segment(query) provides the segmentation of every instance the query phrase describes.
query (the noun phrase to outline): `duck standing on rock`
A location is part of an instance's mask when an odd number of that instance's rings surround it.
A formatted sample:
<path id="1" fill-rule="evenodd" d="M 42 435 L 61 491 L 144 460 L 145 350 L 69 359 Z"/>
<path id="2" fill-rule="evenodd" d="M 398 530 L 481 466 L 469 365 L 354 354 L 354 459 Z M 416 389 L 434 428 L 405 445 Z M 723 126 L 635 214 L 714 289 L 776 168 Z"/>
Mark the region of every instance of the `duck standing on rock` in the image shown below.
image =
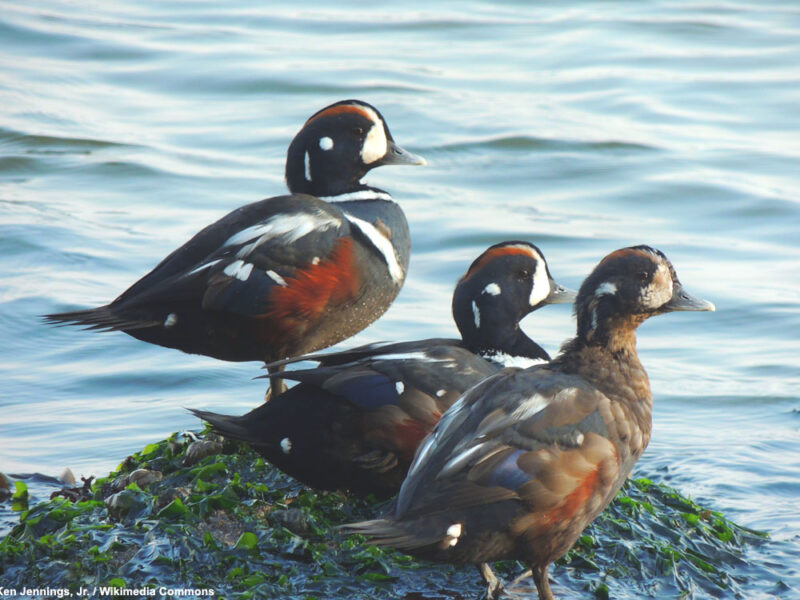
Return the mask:
<path id="1" fill-rule="evenodd" d="M 426 161 L 396 145 L 382 116 L 375 107 L 357 100 L 344 100 L 312 114 L 288 147 L 285 179 L 291 194 L 269 198 L 237 209 L 199 232 L 111 303 L 103 307 L 46 315 L 48 322 L 85 325 L 90 329 L 122 331 L 143 341 L 230 361 L 274 361 L 330 346 L 362 330 L 385 312 L 403 285 L 409 261 L 410 241 L 407 219 L 388 193 L 360 182 L 367 171 L 382 165 L 423 165 Z"/>
<path id="2" fill-rule="evenodd" d="M 496 597 L 502 587 L 486 563 L 514 558 L 530 565 L 540 600 L 553 600 L 547 573 L 549 564 L 569 550 L 585 527 L 611 502 L 650 440 L 652 400 L 648 377 L 637 356 L 635 331 L 639 324 L 651 316 L 673 311 L 714 311 L 714 305 L 685 293 L 669 260 L 661 252 L 645 245 L 617 250 L 604 258 L 581 285 L 575 305 L 577 334 L 551 363 L 526 369 L 506 369 L 470 389 L 448 409 L 419 450 L 387 518 L 347 525 L 344 530 L 365 535 L 379 545 L 391 546 L 415 556 L 436 561 L 477 564 L 488 586 L 487 596 Z"/>
<path id="3" fill-rule="evenodd" d="M 576 294 L 556 284 L 538 247 L 524 242 L 512 241 L 494 245 L 476 259 L 458 283 L 453 296 L 452 312 L 463 340 L 434 339 L 388 344 L 374 344 L 336 353 L 298 357 L 282 363 L 316 359 L 322 365 L 313 369 L 285 372 L 283 376 L 301 383 L 247 414 L 238 417 L 193 410 L 197 416 L 211 423 L 215 431 L 226 437 L 248 442 L 273 464 L 311 487 L 323 489 L 348 489 L 357 493 L 388 497 L 398 492 L 419 443 L 428 434 L 445 410 L 467 389 L 503 366 L 497 360 L 526 360 L 528 364 L 549 360 L 549 355 L 520 329 L 519 320 L 545 304 L 570 302 Z"/>

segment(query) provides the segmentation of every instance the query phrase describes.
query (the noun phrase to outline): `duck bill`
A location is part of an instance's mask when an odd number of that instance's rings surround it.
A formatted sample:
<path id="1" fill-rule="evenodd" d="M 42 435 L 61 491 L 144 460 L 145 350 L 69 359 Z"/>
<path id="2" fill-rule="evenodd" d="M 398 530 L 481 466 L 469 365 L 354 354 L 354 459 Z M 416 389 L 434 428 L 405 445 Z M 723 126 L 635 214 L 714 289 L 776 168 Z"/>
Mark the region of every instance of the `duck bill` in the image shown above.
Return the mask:
<path id="1" fill-rule="evenodd" d="M 548 304 L 555 304 L 572 303 L 577 296 L 577 292 L 573 290 L 560 285 L 550 278 L 550 285 L 551 291 L 549 295 L 544 299 L 543 303 Z"/>
<path id="2" fill-rule="evenodd" d="M 669 302 L 662 306 L 662 311 L 715 311 L 715 305 L 709 301 L 693 296 L 684 290 L 681 285 L 676 285 L 673 291 L 673 295 Z"/>
<path id="3" fill-rule="evenodd" d="M 387 151 L 384 157 L 378 161 L 377 165 L 418 165 L 422 166 L 427 165 L 427 161 L 422 157 L 404 149 L 391 140 L 387 141 Z"/>

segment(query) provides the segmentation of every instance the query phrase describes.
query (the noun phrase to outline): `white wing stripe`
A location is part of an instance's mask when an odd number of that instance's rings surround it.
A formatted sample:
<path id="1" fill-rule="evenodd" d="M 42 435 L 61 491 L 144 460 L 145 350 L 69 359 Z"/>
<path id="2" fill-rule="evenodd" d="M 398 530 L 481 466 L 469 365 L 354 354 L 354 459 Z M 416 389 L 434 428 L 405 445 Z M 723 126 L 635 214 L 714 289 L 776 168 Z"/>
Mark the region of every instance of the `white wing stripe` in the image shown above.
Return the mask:
<path id="1" fill-rule="evenodd" d="M 287 215 L 276 215 L 262 222 L 242 230 L 231 236 L 222 246 L 228 246 L 241 244 L 255 240 L 243 248 L 237 253 L 237 257 L 243 258 L 249 254 L 262 243 L 274 238 L 280 238 L 283 243 L 291 243 L 303 237 L 316 230 L 323 231 L 340 225 L 341 221 L 333 216 L 323 213 L 298 213 Z"/>

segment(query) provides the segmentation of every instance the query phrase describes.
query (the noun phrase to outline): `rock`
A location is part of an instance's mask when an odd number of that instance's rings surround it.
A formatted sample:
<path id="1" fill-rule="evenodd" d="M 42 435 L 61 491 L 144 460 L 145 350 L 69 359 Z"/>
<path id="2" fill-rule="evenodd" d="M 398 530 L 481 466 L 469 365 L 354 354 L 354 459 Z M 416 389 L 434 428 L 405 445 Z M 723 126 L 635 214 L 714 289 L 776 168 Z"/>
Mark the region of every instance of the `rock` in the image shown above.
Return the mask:
<path id="1" fill-rule="evenodd" d="M 185 465 L 190 466 L 209 456 L 221 453 L 224 445 L 220 442 L 212 440 L 205 439 L 192 442 L 187 449 L 184 461 Z"/>
<path id="2" fill-rule="evenodd" d="M 66 485 L 73 486 L 77 483 L 74 475 L 72 471 L 67 466 L 61 473 L 58 478 L 60 482 Z"/>

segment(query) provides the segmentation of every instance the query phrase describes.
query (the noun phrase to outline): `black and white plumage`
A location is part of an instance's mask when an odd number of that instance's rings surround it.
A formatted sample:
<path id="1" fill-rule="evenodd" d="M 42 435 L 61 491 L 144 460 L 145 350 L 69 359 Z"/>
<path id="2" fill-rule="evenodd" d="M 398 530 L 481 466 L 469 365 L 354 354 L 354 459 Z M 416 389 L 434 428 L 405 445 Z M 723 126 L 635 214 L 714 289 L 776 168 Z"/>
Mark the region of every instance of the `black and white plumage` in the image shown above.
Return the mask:
<path id="1" fill-rule="evenodd" d="M 463 340 L 431 339 L 410 342 L 374 344 L 342 352 L 298 357 L 269 367 L 305 360 L 319 361 L 319 368 L 284 372 L 284 377 L 301 383 L 240 418 L 194 410 L 224 436 L 246 441 L 282 470 L 313 487 L 325 489 L 349 489 L 358 493 L 390 496 L 398 490 L 417 447 L 445 411 L 464 390 L 502 367 L 493 358 L 512 358 L 537 363 L 550 358 L 544 350 L 520 330 L 519 322 L 524 316 L 547 303 L 569 302 L 575 295 L 554 282 L 539 248 L 523 242 L 507 242 L 493 246 L 476 259 L 455 288 L 452 311 Z M 290 440 L 291 451 L 286 452 L 284 440 Z"/>
<path id="2" fill-rule="evenodd" d="M 486 562 L 518 558 L 530 565 L 541 600 L 552 600 L 546 571 L 550 563 L 567 552 L 581 532 L 612 500 L 650 439 L 652 399 L 647 375 L 636 354 L 635 330 L 647 317 L 676 310 L 715 310 L 712 304 L 686 294 L 666 256 L 646 245 L 618 250 L 604 258 L 581 286 L 575 306 L 578 322 L 578 335 L 564 346 L 560 355 L 549 363 L 523 370 L 509 368 L 480 382 L 452 405 L 420 448 L 388 517 L 350 525 L 345 529 L 365 535 L 378 544 L 392 546 L 416 556 L 437 561 L 480 564 L 492 596 L 498 589 Z"/>
<path id="3" fill-rule="evenodd" d="M 410 241 L 406 217 L 388 193 L 361 183 L 361 178 L 373 167 L 392 164 L 424 164 L 424 160 L 396 146 L 381 114 L 373 107 L 358 100 L 347 100 L 328 106 L 311 116 L 293 140 L 287 153 L 286 180 L 291 194 L 267 199 L 239 208 L 205 228 L 107 306 L 47 315 L 48 322 L 85 325 L 90 329 L 119 330 L 147 342 L 230 361 L 271 361 L 327 347 L 360 331 L 381 315 L 395 298 L 403 284 L 409 261 Z"/>

